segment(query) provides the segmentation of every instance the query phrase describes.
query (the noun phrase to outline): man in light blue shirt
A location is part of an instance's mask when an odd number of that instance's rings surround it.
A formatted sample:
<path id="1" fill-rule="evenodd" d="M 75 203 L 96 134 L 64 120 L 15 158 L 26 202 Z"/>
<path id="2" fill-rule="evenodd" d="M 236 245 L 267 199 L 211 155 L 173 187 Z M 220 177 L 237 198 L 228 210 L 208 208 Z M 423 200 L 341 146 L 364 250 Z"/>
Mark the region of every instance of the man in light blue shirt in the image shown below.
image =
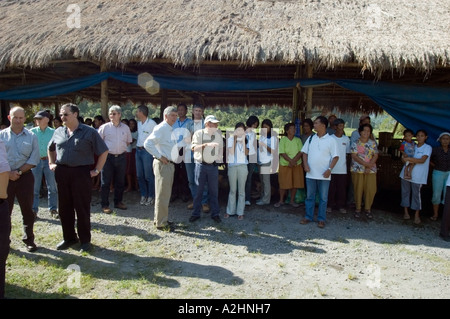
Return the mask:
<path id="1" fill-rule="evenodd" d="M 37 215 L 39 206 L 39 198 L 42 181 L 42 176 L 45 176 L 45 181 L 47 186 L 48 196 L 48 208 L 51 214 L 54 218 L 58 218 L 57 203 L 57 188 L 54 173 L 49 167 L 47 149 L 49 143 L 54 133 L 54 129 L 48 126 L 50 119 L 50 114 L 46 111 L 38 111 L 34 118 L 37 126 L 29 130 L 37 136 L 39 147 L 40 161 L 32 170 L 34 177 L 34 190 L 33 211 L 35 215 Z"/>
<path id="2" fill-rule="evenodd" d="M 7 192 L 8 198 L 7 198 L 10 214 L 12 213 L 16 197 L 19 204 L 23 218 L 23 224 L 24 234 L 21 240 L 25 243 L 27 251 L 32 252 L 36 251 L 37 247 L 34 241 L 35 238 L 33 229 L 35 220 L 35 216 L 32 210 L 33 199 L 34 177 L 30 170 L 38 164 L 40 159 L 38 141 L 36 135 L 24 128 L 25 119 L 25 112 L 23 108 L 16 106 L 11 109 L 8 118 L 11 122 L 11 126 L 1 131 L 0 132 L 0 138 L 5 144 L 9 165 L 11 169 L 9 176 L 9 182 Z"/>

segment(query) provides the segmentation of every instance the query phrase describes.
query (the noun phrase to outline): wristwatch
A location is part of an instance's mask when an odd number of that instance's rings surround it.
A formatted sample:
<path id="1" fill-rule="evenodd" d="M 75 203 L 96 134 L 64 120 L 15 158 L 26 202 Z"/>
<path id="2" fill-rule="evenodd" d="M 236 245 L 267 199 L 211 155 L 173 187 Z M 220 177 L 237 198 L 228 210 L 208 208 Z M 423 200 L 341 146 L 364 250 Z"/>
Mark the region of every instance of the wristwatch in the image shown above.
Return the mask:
<path id="1" fill-rule="evenodd" d="M 99 174 L 101 172 L 97 169 L 93 170 L 95 171 L 95 173 Z"/>
<path id="2" fill-rule="evenodd" d="M 23 173 L 20 169 L 17 169 L 18 174 L 21 176 Z"/>

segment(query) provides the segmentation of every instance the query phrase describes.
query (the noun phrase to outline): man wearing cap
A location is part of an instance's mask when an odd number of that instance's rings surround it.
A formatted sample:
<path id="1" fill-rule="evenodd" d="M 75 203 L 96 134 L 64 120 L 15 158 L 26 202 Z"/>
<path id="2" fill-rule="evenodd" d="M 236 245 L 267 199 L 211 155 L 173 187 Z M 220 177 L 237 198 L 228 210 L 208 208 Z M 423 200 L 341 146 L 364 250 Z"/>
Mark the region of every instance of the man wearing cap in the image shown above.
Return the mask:
<path id="1" fill-rule="evenodd" d="M 198 183 L 198 190 L 202 190 L 207 183 L 208 189 L 210 205 L 211 218 L 217 223 L 221 222 L 219 215 L 220 209 L 218 199 L 218 166 L 223 163 L 223 139 L 220 131 L 218 127 L 219 120 L 213 115 L 208 115 L 205 119 L 205 128 L 197 131 L 193 134 L 191 148 L 194 153 L 195 171 L 195 178 Z M 189 220 L 190 222 L 194 222 L 200 218 L 202 203 L 202 192 L 197 191 L 194 201 L 193 213 Z"/>
<path id="2" fill-rule="evenodd" d="M 127 147 L 132 141 L 131 131 L 127 125 L 121 122 L 122 111 L 120 106 L 114 105 L 109 108 L 109 116 L 110 122 L 104 124 L 99 127 L 98 132 L 100 136 L 106 144 L 109 150 L 107 158 L 101 174 L 101 204 L 103 213 L 111 213 L 112 211 L 109 207 L 109 197 L 111 182 L 114 182 L 114 207 L 120 209 L 125 210 L 127 209 L 126 205 L 122 202 L 125 187 L 126 169 L 126 157 Z"/>
<path id="3" fill-rule="evenodd" d="M 42 181 L 42 176 L 44 176 L 48 192 L 48 208 L 52 216 L 56 218 L 58 217 L 57 204 L 57 189 L 54 172 L 50 170 L 48 162 L 47 149 L 48 144 L 54 133 L 54 128 L 49 127 L 50 115 L 47 111 L 40 111 L 36 113 L 34 119 L 37 126 L 29 130 L 37 136 L 39 147 L 40 160 L 36 167 L 31 170 L 34 176 L 34 189 L 33 212 L 37 216 L 39 205 L 39 198 Z"/>
<path id="4" fill-rule="evenodd" d="M 0 138 L 5 144 L 10 168 L 8 189 L 7 189 L 9 212 L 12 213 L 14 207 L 14 203 L 16 196 L 20 207 L 23 219 L 24 234 L 22 240 L 25 243 L 27 251 L 32 252 L 36 251 L 37 247 L 34 241 L 35 238 L 33 229 L 35 220 L 35 216 L 32 209 L 33 203 L 34 177 L 30 170 L 40 162 L 38 139 L 36 135 L 24 128 L 25 118 L 25 111 L 22 107 L 16 106 L 11 109 L 8 118 L 11 122 L 11 126 L 1 131 L 0 132 Z"/>
<path id="5" fill-rule="evenodd" d="M 145 148 L 154 158 L 153 165 L 153 169 L 155 176 L 155 195 L 154 224 L 158 230 L 169 231 L 174 231 L 174 224 L 168 220 L 168 212 L 174 178 L 174 174 L 175 170 L 174 161 L 178 156 L 177 140 L 178 136 L 173 131 L 173 127 L 178 115 L 176 107 L 171 106 L 164 109 L 164 120 L 154 128 L 152 132 L 147 138 L 144 143 Z"/>

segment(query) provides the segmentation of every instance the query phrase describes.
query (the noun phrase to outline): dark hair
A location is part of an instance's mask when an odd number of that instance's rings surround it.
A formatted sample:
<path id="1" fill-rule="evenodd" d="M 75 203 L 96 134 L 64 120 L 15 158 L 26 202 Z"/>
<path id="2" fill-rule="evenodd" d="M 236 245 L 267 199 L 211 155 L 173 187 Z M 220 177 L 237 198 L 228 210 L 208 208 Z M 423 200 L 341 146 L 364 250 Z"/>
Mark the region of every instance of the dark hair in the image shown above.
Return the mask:
<path id="1" fill-rule="evenodd" d="M 256 116 L 252 115 L 247 119 L 246 124 L 247 127 L 251 127 L 254 123 L 258 123 L 258 127 L 259 125 L 259 120 Z"/>
<path id="2" fill-rule="evenodd" d="M 137 121 L 134 119 L 129 119 L 129 123 L 134 122 L 135 124 L 135 126 L 133 130 L 132 131 L 130 126 L 130 128 L 131 132 L 136 132 L 137 130 Z"/>
<path id="3" fill-rule="evenodd" d="M 141 111 L 147 118 L 148 114 L 149 111 L 147 106 L 142 104 L 143 105 L 140 105 L 136 108 L 140 111 Z"/>
<path id="4" fill-rule="evenodd" d="M 315 120 L 315 121 L 318 120 L 323 124 L 326 126 L 324 127 L 328 127 L 328 119 L 324 116 L 317 116 Z"/>
<path id="5" fill-rule="evenodd" d="M 309 124 L 310 128 L 313 129 L 313 125 L 314 125 L 312 120 L 310 118 L 306 118 L 303 122 L 303 123 L 302 125 L 306 123 Z"/>
<path id="6" fill-rule="evenodd" d="M 419 129 L 419 131 L 418 129 L 415 135 L 416 137 L 418 133 L 421 132 L 425 134 L 425 136 L 427 136 L 428 138 L 428 136 L 427 132 L 423 129 Z"/>
<path id="7" fill-rule="evenodd" d="M 62 104 L 61 108 L 68 107 L 72 113 L 77 113 L 77 117 L 79 118 L 80 116 L 80 112 L 78 106 L 72 103 L 67 103 L 63 105 Z"/>
<path id="8" fill-rule="evenodd" d="M 161 119 L 159 117 L 156 117 L 152 118 L 153 122 L 154 120 L 156 124 L 157 124 L 161 123 Z"/>
<path id="9" fill-rule="evenodd" d="M 267 138 L 271 138 L 272 131 L 273 127 L 273 124 L 271 120 L 269 119 L 264 119 L 261 124 L 261 129 L 263 125 L 266 125 L 270 127 L 270 131 L 268 132 L 267 133 Z"/>
<path id="10" fill-rule="evenodd" d="M 185 109 L 186 111 L 188 109 L 186 104 L 184 103 L 179 103 L 177 106 L 177 108 L 181 106 L 183 106 Z"/>
<path id="11" fill-rule="evenodd" d="M 295 128 L 295 123 L 289 122 L 290 123 L 286 123 L 284 126 L 284 135 L 287 136 L 287 132 L 291 126 L 294 126 Z"/>
<path id="12" fill-rule="evenodd" d="M 120 122 L 127 124 L 125 125 L 129 126 L 129 120 L 125 118 L 120 120 L 122 121 Z"/>
<path id="13" fill-rule="evenodd" d="M 406 129 L 403 131 L 403 135 L 407 134 L 405 133 L 411 133 L 414 137 L 414 132 L 410 129 Z"/>
<path id="14" fill-rule="evenodd" d="M 358 129 L 358 132 L 361 133 L 364 129 L 365 127 L 369 127 L 371 135 L 373 131 L 373 128 L 371 124 L 365 123 L 367 124 L 360 125 Z"/>
<path id="15" fill-rule="evenodd" d="M 242 127 L 244 130 L 245 132 L 245 124 L 242 122 L 238 122 L 235 126 L 235 130 L 240 127 Z"/>

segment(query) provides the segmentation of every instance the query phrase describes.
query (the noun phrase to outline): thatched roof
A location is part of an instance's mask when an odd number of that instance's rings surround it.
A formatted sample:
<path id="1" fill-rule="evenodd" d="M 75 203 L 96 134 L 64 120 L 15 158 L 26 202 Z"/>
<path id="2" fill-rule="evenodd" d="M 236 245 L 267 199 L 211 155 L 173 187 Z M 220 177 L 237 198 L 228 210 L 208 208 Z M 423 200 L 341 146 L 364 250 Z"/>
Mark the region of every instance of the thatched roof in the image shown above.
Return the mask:
<path id="1" fill-rule="evenodd" d="M 402 69 L 408 65 L 421 70 L 429 70 L 450 64 L 450 4 L 448 0 L 347 0 L 283 0 L 279 1 L 261 0 L 219 0 L 215 1 L 197 0 L 146 0 L 122 1 L 79 0 L 74 2 L 80 9 L 80 28 L 76 28 L 76 6 L 66 13 L 70 2 L 58 0 L 0 1 L 0 19 L 2 27 L 0 31 L 0 69 L 10 66 L 42 67 L 51 61 L 71 57 L 95 60 L 103 58 L 110 64 L 125 64 L 131 61 L 149 62 L 155 58 L 165 58 L 184 66 L 211 59 L 226 60 L 236 60 L 250 64 L 269 61 L 279 61 L 283 63 L 310 63 L 332 67 L 348 62 L 355 62 L 375 72 L 390 69 Z"/>
<path id="2" fill-rule="evenodd" d="M 262 0 L 145 0 L 123 1 L 79 0 L 70 2 L 59 0 L 10 0 L 0 2 L 0 72 L 4 73 L 0 81 L 0 90 L 10 88 L 13 81 L 7 81 L 8 77 L 26 83 L 39 82 L 30 69 L 39 69 L 40 74 L 48 72 L 46 80 L 87 74 L 93 70 L 80 71 L 77 66 L 55 69 L 55 62 L 63 60 L 87 61 L 99 71 L 101 61 L 105 62 L 109 69 L 145 71 L 164 72 L 171 74 L 187 72 L 194 74 L 206 70 L 205 63 L 231 63 L 232 70 L 240 70 L 239 77 L 294 77 L 295 65 L 312 64 L 317 72 L 342 69 L 345 65 L 351 65 L 352 77 L 361 76 L 361 71 L 367 70 L 375 78 L 381 78 L 386 71 L 402 75 L 405 70 L 414 70 L 423 79 L 435 69 L 450 67 L 450 2 L 446 0 L 282 0 L 278 1 Z M 273 71 L 267 74 L 251 75 L 253 68 L 265 64 L 271 66 Z M 218 76 L 231 73 L 215 69 L 211 74 Z M 77 9 L 80 20 L 77 29 Z M 283 74 L 285 68 L 289 68 L 289 73 Z"/>

